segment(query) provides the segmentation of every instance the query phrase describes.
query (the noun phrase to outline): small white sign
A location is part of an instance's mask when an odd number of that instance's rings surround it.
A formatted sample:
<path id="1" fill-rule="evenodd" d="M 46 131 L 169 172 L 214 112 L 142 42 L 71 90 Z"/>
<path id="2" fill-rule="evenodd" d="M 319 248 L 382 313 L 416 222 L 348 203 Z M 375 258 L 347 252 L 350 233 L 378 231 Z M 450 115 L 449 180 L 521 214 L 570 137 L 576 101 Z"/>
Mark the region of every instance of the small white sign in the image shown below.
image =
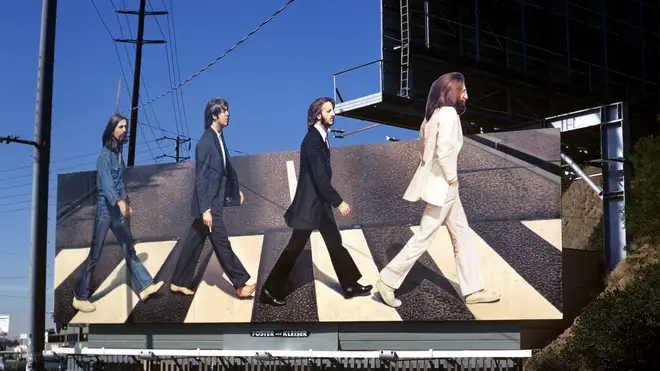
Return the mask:
<path id="1" fill-rule="evenodd" d="M 9 333 L 10 315 L 4 315 L 0 314 L 0 335 L 5 335 Z"/>

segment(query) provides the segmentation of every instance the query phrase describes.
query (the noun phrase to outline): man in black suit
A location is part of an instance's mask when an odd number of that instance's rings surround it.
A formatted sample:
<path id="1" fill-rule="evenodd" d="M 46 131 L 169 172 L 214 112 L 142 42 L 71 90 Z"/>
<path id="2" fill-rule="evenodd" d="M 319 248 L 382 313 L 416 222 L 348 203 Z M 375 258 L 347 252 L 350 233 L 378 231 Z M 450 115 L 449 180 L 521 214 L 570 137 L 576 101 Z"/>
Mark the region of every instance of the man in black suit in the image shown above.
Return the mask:
<path id="1" fill-rule="evenodd" d="M 350 207 L 341 197 L 331 184 L 332 174 L 329 145 L 327 139 L 327 130 L 334 122 L 334 100 L 330 98 L 318 98 L 309 107 L 307 120 L 308 132 L 302 142 L 300 152 L 300 168 L 296 192 L 291 205 L 284 215 L 287 225 L 294 230 L 289 242 L 279 258 L 262 288 L 260 298 L 265 303 L 279 306 L 286 305 L 284 288 L 294 264 L 307 243 L 313 230 L 319 230 L 327 246 L 331 261 L 346 299 L 359 295 L 369 294 L 372 288 L 371 284 L 364 286 L 357 282 L 362 276 L 349 253 L 343 246 L 340 232 L 334 218 L 332 207 L 336 207 L 343 217 L 350 213 Z"/>
<path id="2" fill-rule="evenodd" d="M 236 290 L 236 295 L 240 298 L 248 297 L 254 293 L 257 284 L 247 285 L 250 276 L 232 249 L 223 220 L 224 207 L 241 205 L 245 197 L 239 189 L 238 177 L 232 165 L 222 131 L 229 123 L 228 103 L 224 99 L 214 98 L 208 102 L 205 111 L 205 131 L 197 145 L 195 155 L 196 162 L 194 188 L 191 206 L 191 214 L 195 218 L 186 239 L 171 281 L 170 291 L 190 295 L 195 295 L 192 289 L 194 273 L 206 238 L 210 235 L 213 248 L 221 266 Z"/>

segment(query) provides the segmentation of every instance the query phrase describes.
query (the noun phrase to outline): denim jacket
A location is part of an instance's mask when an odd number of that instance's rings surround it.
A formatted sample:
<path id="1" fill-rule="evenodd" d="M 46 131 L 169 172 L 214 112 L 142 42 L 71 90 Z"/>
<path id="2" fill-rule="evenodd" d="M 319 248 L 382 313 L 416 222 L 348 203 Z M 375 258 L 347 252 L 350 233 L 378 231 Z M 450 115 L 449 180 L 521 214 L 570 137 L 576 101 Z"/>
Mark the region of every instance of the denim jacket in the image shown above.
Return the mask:
<path id="1" fill-rule="evenodd" d="M 108 148 L 104 147 L 97 158 L 97 186 L 99 197 L 104 197 L 112 206 L 116 205 L 118 201 L 125 198 L 125 192 L 123 178 L 124 161 L 121 150 L 117 152 L 110 151 Z"/>

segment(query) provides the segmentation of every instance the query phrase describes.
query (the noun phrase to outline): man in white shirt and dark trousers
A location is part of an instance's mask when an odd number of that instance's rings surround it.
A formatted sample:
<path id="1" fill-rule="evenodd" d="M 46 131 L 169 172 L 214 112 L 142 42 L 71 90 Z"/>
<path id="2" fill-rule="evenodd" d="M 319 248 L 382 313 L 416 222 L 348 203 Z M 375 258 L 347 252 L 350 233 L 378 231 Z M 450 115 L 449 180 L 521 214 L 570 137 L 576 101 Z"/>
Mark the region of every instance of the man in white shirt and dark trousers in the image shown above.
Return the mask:
<path id="1" fill-rule="evenodd" d="M 212 246 L 222 268 L 236 290 L 237 297 L 246 298 L 252 295 L 256 288 L 256 284 L 246 284 L 251 277 L 232 249 L 224 222 L 224 207 L 242 205 L 245 196 L 239 189 L 238 177 L 232 165 L 222 131 L 229 123 L 228 103 L 223 98 L 213 98 L 207 104 L 205 111 L 205 130 L 196 147 L 195 158 L 196 159 L 194 188 L 191 206 L 191 214 L 195 218 L 183 246 L 170 286 L 171 291 L 187 295 L 194 295 L 193 284 L 193 277 L 202 249 L 207 237 L 211 237 Z"/>

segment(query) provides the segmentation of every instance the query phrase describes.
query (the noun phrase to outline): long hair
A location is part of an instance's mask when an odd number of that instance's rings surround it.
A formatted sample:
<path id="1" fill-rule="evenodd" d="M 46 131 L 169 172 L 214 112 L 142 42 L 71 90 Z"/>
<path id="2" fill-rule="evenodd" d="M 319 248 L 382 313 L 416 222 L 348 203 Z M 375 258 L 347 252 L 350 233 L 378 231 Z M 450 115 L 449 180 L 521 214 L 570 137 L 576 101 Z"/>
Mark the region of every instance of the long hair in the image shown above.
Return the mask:
<path id="1" fill-rule="evenodd" d="M 334 99 L 327 97 L 322 97 L 314 100 L 310 105 L 308 109 L 307 120 L 307 128 L 312 127 L 317 121 L 317 116 L 322 112 L 322 106 L 327 102 L 331 102 L 334 109 L 335 103 Z"/>
<path id="2" fill-rule="evenodd" d="M 465 77 L 460 72 L 450 72 L 442 75 L 434 82 L 429 90 L 426 106 L 425 114 L 425 118 L 428 122 L 436 109 L 446 106 L 454 107 L 459 114 L 462 114 L 465 110 L 465 104 L 460 100 L 465 84 Z"/>
<path id="3" fill-rule="evenodd" d="M 126 143 L 128 139 L 128 135 L 121 142 L 115 138 L 114 133 L 115 129 L 120 122 L 124 121 L 128 122 L 127 118 L 119 113 L 114 113 L 109 119 L 104 131 L 102 135 L 102 145 L 110 150 L 114 152 L 120 151 L 122 145 Z"/>
<path id="4" fill-rule="evenodd" d="M 209 100 L 205 108 L 204 115 L 204 130 L 206 130 L 212 125 L 215 116 L 217 116 L 224 111 L 228 111 L 228 103 L 225 99 L 221 98 L 213 98 Z"/>

